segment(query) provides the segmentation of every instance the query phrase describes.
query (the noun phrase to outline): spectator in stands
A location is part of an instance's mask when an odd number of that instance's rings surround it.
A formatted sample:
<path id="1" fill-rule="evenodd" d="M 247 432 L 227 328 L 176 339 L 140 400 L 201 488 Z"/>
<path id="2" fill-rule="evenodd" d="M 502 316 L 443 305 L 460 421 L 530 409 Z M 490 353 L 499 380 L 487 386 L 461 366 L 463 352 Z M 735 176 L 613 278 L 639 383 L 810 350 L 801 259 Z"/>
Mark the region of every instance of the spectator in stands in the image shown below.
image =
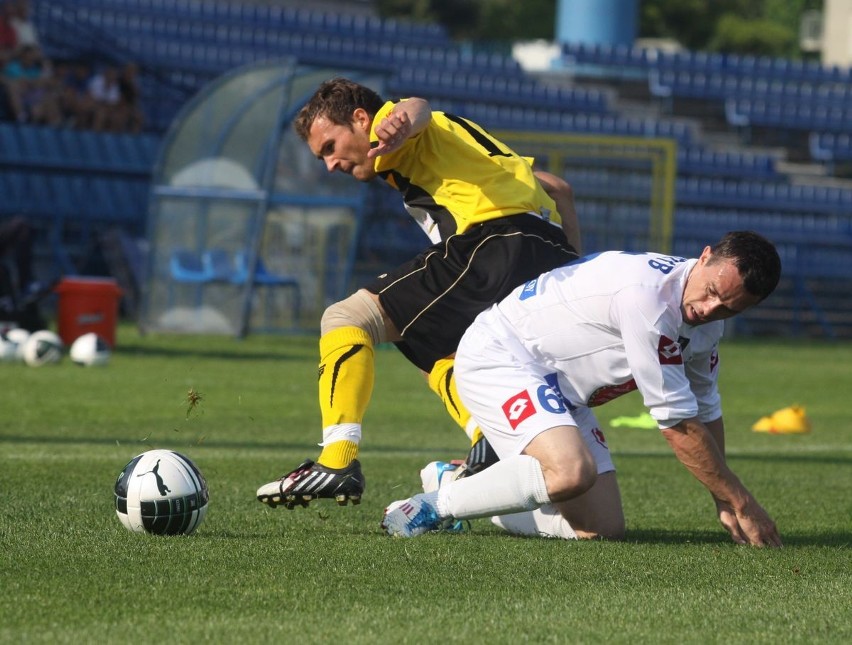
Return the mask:
<path id="1" fill-rule="evenodd" d="M 34 45 L 24 45 L 19 48 L 16 55 L 3 67 L 3 82 L 7 92 L 9 103 L 13 117 L 20 122 L 30 122 L 51 125 L 58 125 L 63 121 L 59 108 L 58 93 L 50 62 L 43 57 L 40 48 Z"/>
<path id="2" fill-rule="evenodd" d="M 76 61 L 61 65 L 57 65 L 57 78 L 60 85 L 59 94 L 59 102 L 65 124 L 78 129 L 91 128 L 96 107 L 94 99 L 89 95 L 88 86 L 91 75 L 91 67 L 84 61 Z"/>
<path id="3" fill-rule="evenodd" d="M 103 132 L 111 129 L 115 118 L 114 115 L 121 98 L 118 80 L 119 76 L 118 69 L 112 65 L 106 65 L 100 71 L 90 78 L 88 85 L 88 94 L 93 104 L 93 113 L 92 128 L 97 131 Z"/>
<path id="4" fill-rule="evenodd" d="M 17 39 L 17 44 L 19 47 L 28 45 L 37 46 L 41 46 L 36 28 L 30 17 L 30 5 L 28 0 L 10 0 L 10 22 L 15 31 Z"/>
<path id="5" fill-rule="evenodd" d="M 0 2 L 0 65 L 4 65 L 13 55 L 18 43 L 17 34 L 14 27 L 11 22 L 12 10 L 10 3 L 6 2 Z"/>
<path id="6" fill-rule="evenodd" d="M 0 0 L 0 71 L 4 68 L 6 64 L 12 57 L 15 51 L 17 44 L 17 35 L 11 23 L 11 7 L 9 3 Z M 14 119 L 7 88 L 5 82 L 0 82 L 0 121 Z"/>
<path id="7" fill-rule="evenodd" d="M 144 117 L 140 103 L 140 92 L 138 78 L 138 66 L 134 63 L 127 63 L 122 69 L 118 78 L 119 100 L 113 115 L 112 131 L 139 133 L 144 123 Z"/>

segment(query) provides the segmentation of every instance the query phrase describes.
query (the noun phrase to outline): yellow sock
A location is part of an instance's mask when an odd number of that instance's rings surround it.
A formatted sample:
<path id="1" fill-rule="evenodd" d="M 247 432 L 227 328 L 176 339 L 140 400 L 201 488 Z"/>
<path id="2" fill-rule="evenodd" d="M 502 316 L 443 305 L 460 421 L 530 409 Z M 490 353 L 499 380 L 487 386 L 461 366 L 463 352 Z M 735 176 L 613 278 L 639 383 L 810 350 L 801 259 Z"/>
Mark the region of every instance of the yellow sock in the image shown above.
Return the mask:
<path id="1" fill-rule="evenodd" d="M 354 442 L 346 440 L 340 440 L 332 443 L 323 447 L 322 451 L 316 462 L 327 467 L 337 469 L 344 468 L 350 464 L 358 455 L 359 445 Z"/>
<path id="2" fill-rule="evenodd" d="M 456 388 L 453 368 L 454 364 L 454 358 L 446 358 L 436 362 L 428 376 L 428 382 L 430 387 L 441 399 L 447 411 L 455 422 L 462 428 L 469 437 L 473 445 L 483 434 L 472 419 L 470 413 L 460 399 Z"/>
<path id="3" fill-rule="evenodd" d="M 374 352 L 371 338 L 366 331 L 353 326 L 334 329 L 320 337 L 319 396 L 323 428 L 340 424 L 360 424 L 370 400 L 374 381 Z M 357 456 L 358 444 L 352 441 L 341 440 L 325 446 L 317 462 L 331 468 L 341 468 L 347 466 Z"/>

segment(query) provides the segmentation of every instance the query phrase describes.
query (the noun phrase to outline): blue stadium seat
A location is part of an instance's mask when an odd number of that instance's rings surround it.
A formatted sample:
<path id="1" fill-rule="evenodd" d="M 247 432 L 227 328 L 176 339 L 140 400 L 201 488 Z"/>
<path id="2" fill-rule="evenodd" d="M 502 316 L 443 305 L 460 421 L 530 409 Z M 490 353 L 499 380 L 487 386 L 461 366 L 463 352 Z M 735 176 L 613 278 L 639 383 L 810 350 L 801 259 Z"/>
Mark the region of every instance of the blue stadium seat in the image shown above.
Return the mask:
<path id="1" fill-rule="evenodd" d="M 0 202 L 0 212 L 10 216 L 19 213 L 24 212 L 29 192 L 26 183 L 27 173 L 13 170 L 9 171 L 5 170 L 0 173 L 0 178 L 3 198 Z"/>
<path id="2" fill-rule="evenodd" d="M 187 249 L 180 248 L 173 251 L 170 256 L 169 263 L 169 267 L 172 279 L 177 282 L 200 284 L 211 281 L 211 275 L 204 265 L 200 255 Z"/>
<path id="3" fill-rule="evenodd" d="M 236 277 L 234 264 L 231 257 L 226 250 L 219 248 L 213 248 L 204 251 L 202 255 L 202 264 L 207 275 L 210 281 L 235 282 Z"/>
<path id="4" fill-rule="evenodd" d="M 820 132 L 812 132 L 809 137 L 809 149 L 811 158 L 817 161 L 829 162 L 842 161 L 852 161 L 852 134 L 844 133 Z"/>
<path id="5" fill-rule="evenodd" d="M 6 163 L 13 164 L 17 163 L 25 157 L 19 138 L 20 127 L 16 124 L 10 123 L 0 123 L 0 159 Z"/>
<path id="6" fill-rule="evenodd" d="M 272 319 L 272 290 L 277 289 L 285 289 L 291 291 L 292 303 L 292 318 L 294 326 L 298 325 L 301 308 L 301 287 L 299 282 L 295 277 L 275 274 L 268 270 L 262 259 L 259 255 L 256 259 L 254 279 L 255 287 L 264 288 L 267 292 L 265 301 L 267 322 Z M 249 254 L 244 251 L 238 251 L 235 255 L 235 271 L 234 280 L 240 284 L 245 283 L 249 277 Z"/>

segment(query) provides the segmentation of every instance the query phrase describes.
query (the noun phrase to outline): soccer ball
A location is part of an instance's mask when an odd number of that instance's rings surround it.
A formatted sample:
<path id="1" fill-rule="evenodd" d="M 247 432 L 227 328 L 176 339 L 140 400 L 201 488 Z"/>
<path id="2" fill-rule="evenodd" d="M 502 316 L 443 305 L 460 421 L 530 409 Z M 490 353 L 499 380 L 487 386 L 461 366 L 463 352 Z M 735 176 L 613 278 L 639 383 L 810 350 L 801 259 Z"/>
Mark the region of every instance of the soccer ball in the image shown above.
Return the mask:
<path id="1" fill-rule="evenodd" d="M 6 331 L 0 333 L 0 362 L 10 362 L 16 360 L 18 349 L 18 343 L 9 338 Z"/>
<path id="2" fill-rule="evenodd" d="M 69 354 L 72 361 L 76 364 L 84 366 L 91 366 L 104 365 L 109 361 L 110 355 L 110 349 L 107 343 L 94 332 L 89 332 L 79 337 L 72 343 Z"/>
<path id="3" fill-rule="evenodd" d="M 3 360 L 16 360 L 23 361 L 23 347 L 30 334 L 28 331 L 22 328 L 12 328 L 2 334 L 3 353 Z"/>
<path id="4" fill-rule="evenodd" d="M 115 485 L 115 501 L 117 517 L 129 531 L 140 533 L 145 532 L 158 535 L 190 534 L 200 525 L 206 515 L 209 495 L 206 481 L 197 467 L 188 457 L 174 451 L 158 449 L 145 452 L 133 458 L 121 471 Z"/>
<path id="5" fill-rule="evenodd" d="M 58 335 L 51 331 L 47 330 L 42 330 L 33 333 L 27 339 L 23 346 L 23 358 L 25 363 L 32 367 L 37 367 L 48 364 L 54 364 L 60 362 L 62 358 L 64 345 Z"/>

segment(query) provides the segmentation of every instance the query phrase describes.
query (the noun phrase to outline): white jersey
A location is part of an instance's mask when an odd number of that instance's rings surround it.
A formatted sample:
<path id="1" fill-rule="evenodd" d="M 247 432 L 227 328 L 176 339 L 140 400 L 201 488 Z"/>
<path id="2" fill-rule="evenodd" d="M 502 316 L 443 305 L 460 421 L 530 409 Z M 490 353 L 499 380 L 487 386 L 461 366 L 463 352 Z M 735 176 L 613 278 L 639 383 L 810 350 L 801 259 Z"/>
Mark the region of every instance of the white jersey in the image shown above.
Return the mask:
<path id="1" fill-rule="evenodd" d="M 680 308 L 686 279 L 696 260 L 650 253 L 607 252 L 587 257 L 551 271 L 517 288 L 507 298 L 480 315 L 469 329 L 459 347 L 456 364 L 468 365 L 487 355 L 488 343 L 497 343 L 518 362 L 558 375 L 559 396 L 571 407 L 599 405 L 638 388 L 649 411 L 661 428 L 670 427 L 685 418 L 697 417 L 705 422 L 721 417 L 721 404 L 717 385 L 718 365 L 717 346 L 724 329 L 724 322 L 718 321 L 695 327 L 684 324 Z M 489 369 L 480 359 L 479 369 Z"/>

